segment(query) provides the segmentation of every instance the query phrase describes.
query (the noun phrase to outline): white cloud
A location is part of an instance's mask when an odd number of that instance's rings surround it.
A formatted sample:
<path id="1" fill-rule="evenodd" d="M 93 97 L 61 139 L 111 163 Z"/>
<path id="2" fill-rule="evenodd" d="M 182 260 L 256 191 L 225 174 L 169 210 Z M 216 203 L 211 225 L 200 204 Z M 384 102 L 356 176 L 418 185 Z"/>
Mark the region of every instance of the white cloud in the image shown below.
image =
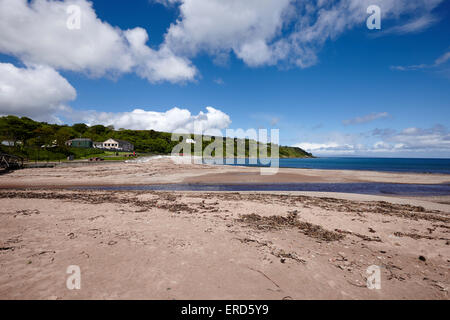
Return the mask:
<path id="1" fill-rule="evenodd" d="M 419 64 L 419 65 L 401 66 L 393 66 L 389 67 L 393 70 L 402 71 L 410 71 L 419 70 L 427 68 L 431 67 L 430 66 L 425 64 Z"/>
<path id="2" fill-rule="evenodd" d="M 148 34 L 143 28 L 136 28 L 134 29 L 125 31 L 125 36 L 129 43 L 133 60 L 137 63 L 138 67 L 135 72 L 142 77 L 147 79 L 151 82 L 156 82 L 166 80 L 171 82 L 175 82 L 194 79 L 197 71 L 188 60 L 174 55 L 169 48 L 163 47 L 157 51 L 151 49 L 145 44 L 148 40 Z"/>
<path id="3" fill-rule="evenodd" d="M 250 65 L 258 65 L 272 61 L 274 52 L 266 44 L 279 33 L 287 17 L 287 10 L 290 6 L 291 0 L 248 0 L 244 1 L 232 0 L 227 1 L 215 0 L 182 0 L 179 7 L 180 17 L 176 23 L 172 24 L 167 33 L 166 40 L 166 45 L 175 51 L 190 55 L 194 55 L 201 51 L 206 51 L 214 55 L 220 52 L 232 51 Z"/>
<path id="4" fill-rule="evenodd" d="M 223 79 L 221 78 L 216 78 L 212 81 L 215 81 L 213 82 L 219 85 L 224 85 L 225 83 Z"/>
<path id="5" fill-rule="evenodd" d="M 145 44 L 148 39 L 147 31 L 140 28 L 125 31 L 100 20 L 92 7 L 92 3 L 85 0 L 66 0 L 62 1 L 46 0 L 36 0 L 30 2 L 26 0 L 0 0 L 0 52 L 15 56 L 28 65 L 33 64 L 46 65 L 56 69 L 68 70 L 87 73 L 93 76 L 116 75 L 129 72 L 135 72 L 152 82 L 167 80 L 173 82 L 191 80 L 195 77 L 196 70 L 188 60 L 175 56 L 169 48 L 152 49 Z M 71 30 L 67 28 L 67 20 L 69 16 L 66 11 L 69 5 L 78 5 L 81 10 L 81 30 Z"/>
<path id="6" fill-rule="evenodd" d="M 339 147 L 339 144 L 335 142 L 327 143 L 315 143 L 303 142 L 305 143 L 300 143 L 293 146 L 298 147 L 299 147 L 305 150 L 310 151 L 315 151 L 324 149 L 333 148 Z"/>
<path id="7" fill-rule="evenodd" d="M 169 6 L 178 5 L 179 18 L 168 28 L 164 42 L 157 50 L 147 46 L 148 34 L 144 29 L 138 27 L 130 30 L 123 30 L 99 19 L 90 1 L 84 0 L 0 0 L 0 52 L 15 56 L 28 65 L 33 64 L 46 65 L 58 70 L 68 70 L 86 73 L 93 76 L 116 76 L 125 73 L 134 72 L 151 82 L 167 81 L 176 82 L 193 80 L 198 72 L 189 59 L 205 51 L 223 64 L 231 51 L 251 67 L 267 65 L 294 65 L 304 69 L 318 62 L 317 53 L 327 40 L 333 40 L 349 29 L 363 26 L 367 17 L 366 8 L 373 4 L 382 6 L 383 19 L 394 19 L 401 21 L 405 15 L 412 21 L 398 27 L 403 32 L 422 30 L 436 20 L 432 12 L 443 0 L 350 0 L 328 1 L 272 0 L 152 0 Z M 70 4 L 81 7 L 81 30 L 69 30 L 66 25 L 68 17 L 67 9 Z"/>
<path id="8" fill-rule="evenodd" d="M 438 19 L 434 16 L 430 14 L 426 14 L 422 16 L 420 16 L 402 25 L 397 26 L 387 29 L 389 30 L 384 31 L 384 33 L 391 33 L 404 34 L 409 33 L 420 32 L 427 28 L 431 25 L 438 21 Z"/>
<path id="9" fill-rule="evenodd" d="M 435 60 L 435 65 L 440 65 L 448 61 L 449 59 L 450 61 L 450 52 L 447 52 L 445 53 L 441 56 Z"/>
<path id="10" fill-rule="evenodd" d="M 60 74 L 53 69 L 45 66 L 36 66 L 28 68 L 18 68 L 11 64 L 5 63 L 0 63 L 0 115 L 9 115 L 11 114 L 32 117 L 37 120 L 56 121 L 55 114 L 62 111 L 67 110 L 67 102 L 76 99 L 76 91 Z"/>
<path id="11" fill-rule="evenodd" d="M 112 125 L 116 128 L 121 128 L 139 130 L 152 130 L 168 132 L 178 131 L 191 133 L 194 132 L 194 125 L 199 126 L 203 131 L 216 129 L 220 130 L 228 127 L 231 123 L 230 117 L 223 112 L 212 107 L 206 107 L 206 112 L 200 112 L 196 115 L 192 115 L 188 109 L 173 108 L 165 112 L 148 111 L 140 109 L 136 109 L 130 112 L 124 112 L 116 113 L 91 111 L 71 114 L 70 117 L 76 121 L 82 121 L 90 125 L 100 124 L 107 125 Z"/>
<path id="12" fill-rule="evenodd" d="M 193 56 L 203 51 L 224 61 L 224 56 L 232 52 L 249 66 L 274 65 L 280 63 L 289 64 L 305 68 L 318 62 L 317 53 L 326 41 L 335 39 L 347 30 L 357 27 L 363 28 L 368 15 L 366 10 L 369 5 L 377 5 L 381 6 L 382 20 L 394 20 L 399 23 L 408 18 L 408 22 L 383 31 L 387 33 L 404 33 L 422 31 L 437 20 L 432 11 L 444 0 L 352 0 L 330 1 L 264 0 L 156 0 L 170 6 L 178 4 L 180 15 L 176 22 L 171 25 L 167 33 L 164 44 L 178 54 Z"/>
<path id="13" fill-rule="evenodd" d="M 390 117 L 389 113 L 385 112 L 380 112 L 382 113 L 373 113 L 366 115 L 362 117 L 357 117 L 352 119 L 344 120 L 343 123 L 345 125 L 351 125 L 368 123 L 373 121 L 379 119 Z"/>
<path id="14" fill-rule="evenodd" d="M 448 61 L 450 60 L 450 52 L 446 52 L 435 60 L 433 64 L 421 64 L 405 66 L 391 66 L 392 71 L 393 70 L 402 71 L 413 71 L 420 70 L 424 69 L 437 68 L 444 64 Z"/>
<path id="15" fill-rule="evenodd" d="M 355 154 L 355 146 L 348 144 L 341 144 L 337 142 L 317 143 L 303 142 L 294 145 L 294 147 L 298 147 L 303 149 L 315 155 L 334 155 Z"/>
<path id="16" fill-rule="evenodd" d="M 389 129 L 376 129 L 372 131 L 372 137 L 378 139 L 371 144 L 370 139 L 367 135 L 353 135 L 341 136 L 334 134 L 329 135 L 333 138 L 342 138 L 335 141 L 319 142 L 304 142 L 294 145 L 304 149 L 318 156 L 347 155 L 358 155 L 415 156 L 424 156 L 422 157 L 435 156 L 450 155 L 450 133 L 449 129 L 441 125 L 437 125 L 431 128 L 420 128 L 414 127 L 406 128 L 400 131 Z"/>
<path id="17" fill-rule="evenodd" d="M 413 127 L 405 129 L 401 131 L 384 137 L 384 140 L 396 145 L 401 145 L 401 150 L 443 150 L 450 151 L 450 133 L 446 127 L 439 125 L 426 129 Z"/>

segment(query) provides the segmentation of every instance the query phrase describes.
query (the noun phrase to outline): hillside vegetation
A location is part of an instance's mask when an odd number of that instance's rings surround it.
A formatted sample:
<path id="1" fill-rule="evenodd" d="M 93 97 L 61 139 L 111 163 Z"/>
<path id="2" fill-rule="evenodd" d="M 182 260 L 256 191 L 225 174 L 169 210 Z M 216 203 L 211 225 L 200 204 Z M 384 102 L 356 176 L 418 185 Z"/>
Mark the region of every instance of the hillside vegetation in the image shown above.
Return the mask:
<path id="1" fill-rule="evenodd" d="M 0 140 L 10 142 L 11 146 L 1 146 L 1 152 L 18 155 L 31 160 L 61 160 L 72 154 L 77 159 L 90 156 L 101 156 L 105 152 L 97 149 L 89 149 L 71 148 L 66 146 L 66 141 L 75 138 L 89 138 L 93 141 L 104 141 L 110 138 L 125 140 L 134 144 L 136 153 L 170 154 L 172 150 L 179 142 L 171 140 L 173 134 L 151 130 L 128 130 L 122 129 L 116 130 L 111 126 L 96 125 L 90 127 L 85 124 L 64 125 L 50 124 L 43 122 L 38 122 L 26 117 L 6 116 L 0 118 Z M 282 146 L 278 149 L 280 157 L 287 158 L 297 158 L 312 157 L 312 155 L 299 148 Z M 214 142 L 214 136 L 208 141 L 203 141 L 202 146 L 204 150 L 210 143 Z M 248 156 L 249 140 L 245 139 L 246 156 Z M 240 139 L 234 139 L 235 148 L 234 152 L 236 156 L 236 145 Z M 268 148 L 270 156 L 270 144 Z M 193 139 L 197 137 L 190 135 Z M 194 154 L 194 144 L 192 150 Z"/>

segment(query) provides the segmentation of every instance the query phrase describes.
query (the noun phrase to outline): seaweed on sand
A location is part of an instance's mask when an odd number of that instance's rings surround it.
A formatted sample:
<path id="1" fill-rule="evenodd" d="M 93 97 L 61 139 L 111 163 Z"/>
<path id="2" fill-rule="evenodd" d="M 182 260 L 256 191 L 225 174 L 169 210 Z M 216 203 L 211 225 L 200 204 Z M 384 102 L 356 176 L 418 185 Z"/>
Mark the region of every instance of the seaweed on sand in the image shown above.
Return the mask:
<path id="1" fill-rule="evenodd" d="M 254 214 L 241 215 L 237 221 L 243 223 L 260 230 L 279 230 L 283 228 L 296 228 L 306 235 L 310 237 L 325 241 L 335 241 L 343 239 L 344 235 L 336 232 L 327 230 L 318 225 L 298 220 L 297 213 L 290 213 L 286 216 L 275 215 L 266 217 L 252 213 Z"/>

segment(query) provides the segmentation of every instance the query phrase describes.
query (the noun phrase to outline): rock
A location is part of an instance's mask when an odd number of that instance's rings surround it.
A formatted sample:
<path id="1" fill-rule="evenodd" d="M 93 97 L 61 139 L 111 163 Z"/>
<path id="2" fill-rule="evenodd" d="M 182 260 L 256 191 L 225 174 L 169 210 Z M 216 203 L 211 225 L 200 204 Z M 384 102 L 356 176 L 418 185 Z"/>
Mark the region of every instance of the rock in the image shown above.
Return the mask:
<path id="1" fill-rule="evenodd" d="M 419 255 L 419 260 L 424 261 L 426 261 L 426 258 L 425 257 L 421 255 L 420 257 Z"/>

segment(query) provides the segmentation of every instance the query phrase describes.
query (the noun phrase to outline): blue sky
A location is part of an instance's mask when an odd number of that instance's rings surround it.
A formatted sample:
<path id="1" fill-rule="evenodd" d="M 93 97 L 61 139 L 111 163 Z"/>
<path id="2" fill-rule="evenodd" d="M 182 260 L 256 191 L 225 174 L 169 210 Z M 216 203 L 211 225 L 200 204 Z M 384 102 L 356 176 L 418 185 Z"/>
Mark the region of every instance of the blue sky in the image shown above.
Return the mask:
<path id="1" fill-rule="evenodd" d="M 128 46 L 110 58 L 102 56 L 111 53 L 95 47 L 89 54 L 100 55 L 98 59 L 80 58 L 78 41 L 96 40 L 96 32 L 83 25 L 83 16 L 85 0 L 73 1 L 42 1 L 36 5 L 44 20 L 54 19 L 49 10 L 56 3 L 81 5 L 81 29 L 76 31 L 89 33 L 64 46 L 70 50 L 65 59 L 43 57 L 46 50 L 63 51 L 56 42 L 50 47 L 11 43 L 4 28 L 0 29 L 0 61 L 15 80 L 0 75 L 0 85 L 14 82 L 26 87 L 25 78 L 36 77 L 30 94 L 48 84 L 59 89 L 57 97 L 50 96 L 44 101 L 53 108 L 32 109 L 28 101 L 21 102 L 20 91 L 0 99 L 0 114 L 19 114 L 50 121 L 100 123 L 139 129 L 173 130 L 172 122 L 179 122 L 188 129 L 191 121 L 201 118 L 212 128 L 279 128 L 281 144 L 301 146 L 319 155 L 414 157 L 450 157 L 450 24 L 450 5 L 448 1 L 431 0 L 411 1 L 368 1 L 380 5 L 382 16 L 381 30 L 369 30 L 366 26 L 367 12 L 352 9 L 349 1 L 311 1 L 312 8 L 309 12 L 295 1 L 284 0 L 284 5 L 298 9 L 292 17 L 285 13 L 293 11 L 267 0 L 268 12 L 247 11 L 259 15 L 253 23 L 231 20 L 249 7 L 240 9 L 239 5 L 223 8 L 224 1 L 214 0 L 221 9 L 229 9 L 228 18 L 222 26 L 218 20 L 206 33 L 204 17 L 211 9 L 202 0 L 156 1 L 142 0 L 128 1 L 94 0 L 90 14 L 95 14 L 101 24 L 107 24 L 122 32 L 139 27 L 147 32 L 150 39 L 132 53 L 129 69 L 115 63 L 129 52 Z M 5 5 L 2 15 L 13 15 L 34 5 L 24 1 L 23 7 L 9 9 L 10 0 L 0 0 L 0 6 Z M 32 33 L 31 29 L 23 28 L 21 37 L 35 41 L 45 41 L 45 35 Z M 320 10 L 340 14 L 319 21 Z M 271 26 L 273 14 L 280 9 L 280 25 Z M 60 35 L 48 24 L 48 39 L 57 39 Z M 280 40 L 285 40 L 284 52 L 280 55 L 275 45 Z M 129 115 L 136 109 L 143 109 L 142 116 Z M 262 49 L 252 39 L 262 39 Z M 186 112 L 175 110 L 169 115 L 165 114 L 174 107 Z M 158 63 L 148 67 L 149 58 Z M 179 67 L 171 68 L 174 60 Z M 260 56 L 268 48 L 268 54 Z M 37 88 L 36 81 L 43 84 Z M 141 54 L 145 45 L 146 54 Z"/>

